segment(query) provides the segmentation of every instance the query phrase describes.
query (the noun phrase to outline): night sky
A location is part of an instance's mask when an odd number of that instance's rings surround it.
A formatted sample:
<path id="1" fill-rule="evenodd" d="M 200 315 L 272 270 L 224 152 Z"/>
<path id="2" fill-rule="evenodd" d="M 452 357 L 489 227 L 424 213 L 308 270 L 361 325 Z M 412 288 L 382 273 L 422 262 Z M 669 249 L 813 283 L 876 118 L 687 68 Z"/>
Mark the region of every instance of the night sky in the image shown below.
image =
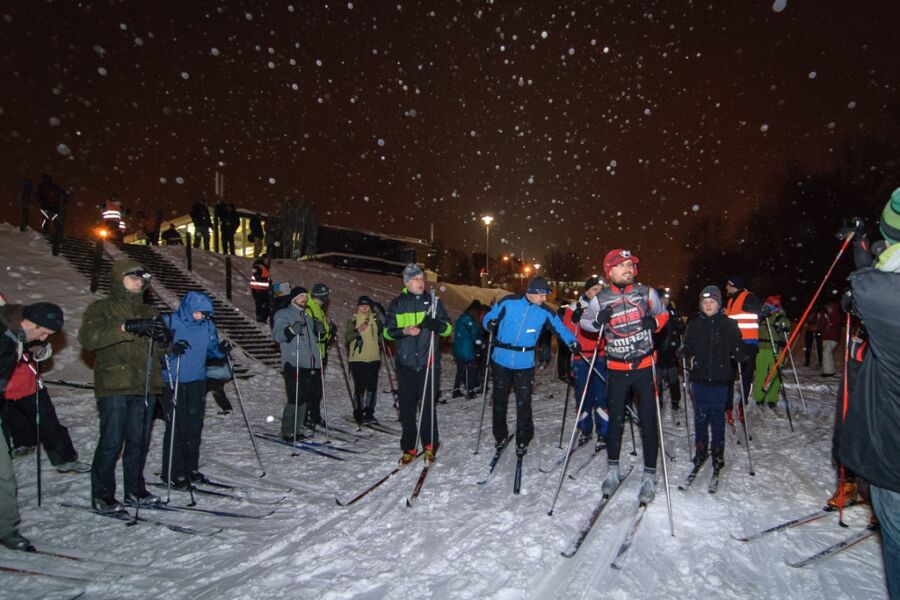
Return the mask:
<path id="1" fill-rule="evenodd" d="M 844 138 L 883 127 L 897 98 L 900 9 L 896 1 L 815 0 L 519 2 L 506 1 L 256 2 L 96 2 L 8 0 L 0 8 L 0 180 L 4 189 L 0 218 L 16 222 L 20 180 L 48 173 L 72 192 L 72 231 L 83 234 L 99 213 L 94 206 L 115 192 L 130 209 L 163 207 L 167 215 L 184 213 L 198 195 L 212 196 L 215 171 L 224 172 L 226 199 L 242 207 L 270 211 L 286 197 L 316 201 L 321 223 L 427 238 L 430 224 L 445 245 L 471 251 L 484 250 L 483 213 L 494 215 L 490 248 L 541 262 L 548 248 L 577 251 L 585 258 L 585 271 L 596 270 L 607 249 L 627 246 L 641 257 L 642 281 L 678 286 L 690 257 L 692 225 L 711 213 L 738 239 L 743 221 L 771 192 L 789 160 L 824 169 Z"/>

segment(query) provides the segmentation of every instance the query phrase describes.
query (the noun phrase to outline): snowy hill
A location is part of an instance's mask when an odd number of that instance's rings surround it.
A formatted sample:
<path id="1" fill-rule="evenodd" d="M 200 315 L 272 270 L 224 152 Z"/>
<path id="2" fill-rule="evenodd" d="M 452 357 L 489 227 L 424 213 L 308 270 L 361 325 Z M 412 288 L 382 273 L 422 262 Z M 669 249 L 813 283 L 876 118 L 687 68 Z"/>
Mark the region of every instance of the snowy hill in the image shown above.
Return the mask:
<path id="1" fill-rule="evenodd" d="M 480 487 L 491 454 L 490 409 L 485 419 L 480 455 L 473 456 L 482 400 L 451 399 L 437 408 L 443 446 L 417 501 L 406 507 L 422 464 L 414 463 L 350 508 L 337 507 L 335 499 L 348 500 L 393 469 L 400 454 L 398 437 L 356 428 L 345 420 L 351 408 L 335 356 L 326 375 L 328 421 L 350 433 L 334 432 L 334 445 L 358 454 L 321 446 L 341 461 L 258 441 L 267 476 L 259 480 L 256 458 L 239 411 L 223 417 L 209 401 L 201 451 L 202 470 L 210 477 L 238 484 L 238 490 L 218 490 L 241 498 L 198 495 L 196 507 L 262 517 L 240 518 L 189 512 L 141 511 L 145 517 L 198 530 L 194 535 L 144 523 L 133 526 L 58 504 L 89 505 L 90 476 L 57 474 L 44 458 L 42 507 L 38 508 L 34 455 L 15 460 L 23 533 L 42 548 L 82 556 L 80 561 L 0 550 L 0 565 L 53 573 L 56 577 L 3 573 L 0 598 L 108 598 L 447 598 L 508 600 L 522 598 L 886 598 L 877 536 L 812 567 L 796 568 L 786 565 L 862 529 L 869 522 L 869 507 L 852 507 L 843 515 L 850 529 L 839 528 L 834 515 L 745 544 L 732 538 L 817 510 L 834 487 L 829 444 L 837 381 L 821 379 L 815 369 L 799 369 L 808 411 L 803 415 L 795 385 L 788 386 L 796 432 L 790 431 L 784 410 L 749 408 L 755 476 L 751 477 L 741 431 L 726 433 L 726 465 L 717 495 L 707 494 L 708 465 L 688 492 L 676 489 L 689 469 L 683 411 L 673 414 L 667 402 L 663 418 L 676 537 L 670 536 L 663 487 L 646 514 L 620 570 L 609 567 L 636 507 L 638 476 L 629 477 L 573 559 L 561 556 L 596 503 L 606 467 L 602 454 L 563 486 L 553 517 L 546 516 L 561 473 L 541 474 L 557 457 L 565 388 L 549 371 L 537 371 L 534 404 L 536 436 L 525 459 L 523 494 L 512 496 L 513 454 L 504 454 L 491 481 Z M 65 307 L 67 323 L 65 341 L 58 341 L 49 379 L 92 380 L 75 338 L 81 312 L 93 298 L 84 279 L 35 234 L 0 224 L 1 290 L 11 302 L 55 301 Z M 332 288 L 332 315 L 339 324 L 350 314 L 357 296 L 365 292 L 386 304 L 401 287 L 400 279 L 338 270 L 314 263 L 276 263 L 274 278 L 310 286 L 320 281 Z M 91 391 L 50 387 L 62 423 L 67 426 L 82 460 L 90 462 L 97 440 L 97 415 Z M 279 373 L 272 371 L 240 383 L 253 428 L 260 432 L 276 432 L 285 394 Z M 194 255 L 194 272 L 224 297 L 221 258 L 201 252 Z M 388 380 L 382 370 L 377 415 L 386 426 L 397 427 Z M 156 481 L 161 459 L 162 423 L 156 422 L 146 472 L 148 481 Z M 464 288 L 438 286 L 454 318 L 472 299 Z M 449 389 L 454 373 L 452 357 L 444 353 L 441 388 Z M 250 312 L 253 304 L 243 286 L 235 284 L 235 305 Z M 621 461 L 639 468 L 640 456 L 632 456 L 628 430 Z M 172 506 L 185 506 L 189 500 L 182 492 L 172 492 Z M 574 454 L 571 469 L 579 467 L 590 449 Z M 183 260 L 183 249 L 164 249 L 175 260 Z M 236 270 L 248 274 L 249 263 L 237 258 Z M 570 405 L 564 438 L 569 439 L 573 410 Z M 227 395 L 237 404 L 233 385 Z"/>

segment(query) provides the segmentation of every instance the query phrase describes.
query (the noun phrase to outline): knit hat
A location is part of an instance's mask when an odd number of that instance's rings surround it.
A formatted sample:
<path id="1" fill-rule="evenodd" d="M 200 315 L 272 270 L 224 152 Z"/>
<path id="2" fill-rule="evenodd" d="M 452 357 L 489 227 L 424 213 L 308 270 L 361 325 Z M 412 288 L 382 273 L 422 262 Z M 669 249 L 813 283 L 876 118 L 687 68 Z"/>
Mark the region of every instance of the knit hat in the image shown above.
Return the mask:
<path id="1" fill-rule="evenodd" d="M 900 243 L 900 187 L 894 190 L 881 215 L 880 230 L 885 240 L 892 244 Z"/>
<path id="2" fill-rule="evenodd" d="M 552 290 L 546 280 L 542 276 L 537 276 L 530 279 L 527 285 L 526 292 L 533 294 L 551 294 Z"/>
<path id="3" fill-rule="evenodd" d="M 721 308 L 722 304 L 722 294 L 720 290 L 717 286 L 713 285 L 707 285 L 702 291 L 700 296 L 701 302 L 705 299 L 710 298 L 716 301 Z"/>
<path id="4" fill-rule="evenodd" d="M 322 283 L 318 283 L 313 286 L 311 295 L 315 298 L 320 299 L 324 299 L 328 298 L 330 291 L 326 285 Z"/>
<path id="5" fill-rule="evenodd" d="M 746 287 L 746 283 L 745 279 L 741 276 L 737 275 L 733 275 L 727 278 L 727 284 L 732 286 L 738 289 L 743 289 Z"/>
<path id="6" fill-rule="evenodd" d="M 638 272 L 637 266 L 640 262 L 637 256 L 632 255 L 631 251 L 624 249 L 614 249 L 609 252 L 604 259 L 603 263 L 605 276 L 608 279 L 610 275 L 611 268 L 626 261 L 631 261 L 635 266 L 635 277 Z"/>
<path id="7" fill-rule="evenodd" d="M 44 302 L 40 302 L 26 306 L 23 311 L 22 316 L 36 325 L 54 331 L 60 331 L 63 327 L 64 318 L 62 309 L 56 304 Z"/>
<path id="8" fill-rule="evenodd" d="M 769 305 L 775 308 L 779 308 L 782 306 L 781 301 L 781 295 L 773 295 L 765 298 L 765 304 Z"/>
<path id="9" fill-rule="evenodd" d="M 307 294 L 308 296 L 308 291 L 305 287 L 301 286 L 297 286 L 292 288 L 288 296 L 290 301 L 293 301 L 295 297 L 302 294 Z"/>
<path id="10" fill-rule="evenodd" d="M 591 276 L 586 280 L 584 285 L 584 289 L 587 290 L 597 285 L 605 287 L 607 283 L 603 279 L 597 276 Z"/>
<path id="11" fill-rule="evenodd" d="M 422 268 L 418 265 L 414 263 L 408 263 L 404 268 L 402 272 L 403 280 L 404 284 L 408 283 L 412 278 L 419 276 L 423 274 Z"/>
<path id="12" fill-rule="evenodd" d="M 374 308 L 374 300 L 367 295 L 363 295 L 358 298 L 357 306 L 365 305 Z"/>

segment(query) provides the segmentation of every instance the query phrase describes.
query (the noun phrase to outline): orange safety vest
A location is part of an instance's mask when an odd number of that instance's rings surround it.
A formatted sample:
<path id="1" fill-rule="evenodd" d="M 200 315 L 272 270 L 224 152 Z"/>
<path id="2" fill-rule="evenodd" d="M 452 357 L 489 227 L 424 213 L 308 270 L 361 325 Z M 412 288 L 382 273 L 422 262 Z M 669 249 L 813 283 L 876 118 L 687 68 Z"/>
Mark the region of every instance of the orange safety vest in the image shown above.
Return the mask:
<path id="1" fill-rule="evenodd" d="M 260 279 L 256 278 L 255 274 L 252 274 L 250 280 L 250 286 L 251 290 L 266 291 L 270 288 L 270 276 L 269 269 L 264 265 L 260 265 Z"/>
<path id="2" fill-rule="evenodd" d="M 759 316 L 754 313 L 745 311 L 743 305 L 750 292 L 743 290 L 735 297 L 728 300 L 725 312 L 727 316 L 737 321 L 743 340 L 759 340 Z"/>

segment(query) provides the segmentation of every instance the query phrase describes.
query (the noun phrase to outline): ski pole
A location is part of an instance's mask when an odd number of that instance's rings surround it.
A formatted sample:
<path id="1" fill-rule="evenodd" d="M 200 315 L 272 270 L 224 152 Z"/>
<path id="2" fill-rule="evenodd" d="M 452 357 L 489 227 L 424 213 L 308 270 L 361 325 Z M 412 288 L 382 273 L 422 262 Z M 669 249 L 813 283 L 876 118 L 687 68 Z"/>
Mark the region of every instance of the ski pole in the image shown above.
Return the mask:
<path id="1" fill-rule="evenodd" d="M 294 409 L 293 438 L 293 443 L 295 447 L 297 443 L 299 415 L 300 410 L 299 401 L 300 366 L 300 342 L 299 331 L 295 338 L 296 342 L 295 347 L 295 380 Z M 294 448 L 291 456 L 294 457 L 298 455 L 296 448 Z"/>
<path id="2" fill-rule="evenodd" d="M 347 369 L 341 350 L 341 345 L 336 339 L 336 344 L 335 344 L 339 360 L 341 371 L 347 390 L 351 405 L 355 413 L 363 409 L 357 405 L 357 401 L 351 389 L 347 373 Z M 349 363 L 349 353 L 348 355 L 348 359 L 347 363 Z M 324 382 L 324 375 L 323 377 L 323 384 Z"/>
<path id="3" fill-rule="evenodd" d="M 562 450 L 562 443 L 567 415 L 568 401 L 569 396 L 572 385 L 571 378 L 568 372 L 566 374 L 566 391 L 564 401 L 564 409 L 562 419 L 559 442 L 558 443 L 558 448 Z"/>
<path id="4" fill-rule="evenodd" d="M 148 342 L 148 354 L 146 368 L 146 373 L 141 432 L 141 455 L 143 456 L 146 448 L 149 444 L 147 437 L 149 432 L 146 424 L 149 399 L 149 391 L 151 380 L 152 359 L 154 340 L 151 336 Z M 133 526 L 138 523 L 138 519 L 140 507 L 140 502 L 138 498 L 135 509 L 134 519 L 126 524 L 126 526 Z"/>
<path id="5" fill-rule="evenodd" d="M 424 441 L 421 437 L 421 430 L 424 423 L 426 407 L 425 401 L 429 390 L 429 376 L 432 376 L 431 388 L 433 395 L 433 381 L 434 359 L 435 341 L 434 332 L 431 331 L 429 346 L 426 362 L 426 369 L 421 398 L 419 411 L 419 415 L 417 419 L 417 430 L 415 448 L 418 449 L 421 440 L 424 449 Z M 435 399 L 432 394 L 431 401 L 431 423 L 433 427 L 433 412 Z M 432 313 L 434 308 L 434 293 L 432 289 Z M 433 440 L 433 430 L 432 432 L 432 442 Z"/>
<path id="6" fill-rule="evenodd" d="M 40 403 L 39 398 L 42 387 L 42 383 L 39 372 L 40 368 L 40 363 L 35 360 L 35 407 L 36 413 L 35 417 L 36 435 L 36 472 L 37 494 L 38 506 L 40 507 L 42 503 L 42 468 L 41 457 L 40 414 Z"/>
<path id="7" fill-rule="evenodd" d="M 740 414 L 743 418 L 741 419 L 743 427 L 747 453 L 749 466 L 749 471 L 751 476 L 755 476 L 755 472 L 753 468 L 751 452 L 749 444 L 750 438 L 748 430 L 748 420 L 744 406 L 745 399 L 743 389 L 743 384 L 741 363 L 737 362 L 738 371 L 740 392 L 741 390 L 740 407 L 741 411 Z"/>
<path id="8" fill-rule="evenodd" d="M 689 454 L 689 460 L 693 460 L 693 452 L 694 444 L 691 438 L 689 413 L 688 404 L 690 400 L 689 373 L 686 359 L 683 355 L 681 358 L 683 375 L 685 422 L 687 434 L 687 439 Z"/>
<path id="9" fill-rule="evenodd" d="M 477 435 L 476 446 L 474 453 L 476 455 L 479 453 L 482 430 L 486 406 L 486 394 L 489 370 L 491 359 L 491 350 L 494 332 L 489 330 L 489 339 L 486 351 L 485 369 L 484 373 L 482 397 L 482 406 Z"/>
<path id="10" fill-rule="evenodd" d="M 659 390 L 656 381 L 656 363 L 655 358 L 651 353 L 651 365 L 653 378 L 654 402 L 656 412 L 657 424 L 661 454 L 661 460 L 666 496 L 668 514 L 671 537 L 675 536 L 673 511 L 669 486 L 668 472 L 664 439 L 661 419 L 660 400 Z"/>
<path id="11" fill-rule="evenodd" d="M 330 433 L 327 418 L 326 420 L 327 412 L 324 376 L 324 362 L 321 350 L 321 346 L 319 340 L 314 345 L 310 336 L 307 336 L 307 344 L 311 361 L 313 356 L 313 346 L 315 346 L 320 363 L 320 375 L 322 391 L 322 397 L 319 402 L 319 408 L 317 417 L 324 422 L 325 429 L 326 443 L 330 441 Z M 313 432 L 318 424 L 313 422 Z"/>
<path id="12" fill-rule="evenodd" d="M 232 379 L 234 383 L 239 405 L 244 419 L 255 454 L 262 473 L 259 477 L 265 477 L 266 471 L 263 465 L 261 458 L 248 416 L 243 401 L 242 394 L 235 375 L 234 377 L 234 365 L 230 350 L 227 350 L 226 355 L 232 374 Z M 297 411 L 295 405 L 295 417 Z"/>
<path id="13" fill-rule="evenodd" d="M 592 374 L 597 376 L 604 383 L 606 383 L 606 377 L 603 376 L 596 367 L 592 367 L 591 372 Z M 586 362 L 590 362 L 586 356 L 581 352 L 577 352 L 579 357 Z M 599 337 L 598 342 L 599 344 Z"/>
<path id="14" fill-rule="evenodd" d="M 630 426 L 630 431 L 632 442 L 632 450 L 630 453 L 631 456 L 637 456 L 636 447 L 636 440 L 634 430 L 634 426 L 635 416 L 633 410 L 628 404 L 626 404 L 625 413 L 628 418 Z"/>
<path id="15" fill-rule="evenodd" d="M 172 474 L 174 450 L 174 442 L 176 434 L 176 426 L 177 408 L 178 402 L 177 398 L 180 381 L 179 382 L 181 357 L 179 353 L 176 357 L 176 364 L 174 384 L 174 388 L 172 396 L 172 412 L 170 423 L 169 452 L 167 470 L 167 494 L 166 503 L 168 504 L 170 500 L 170 496 L 172 480 Z M 192 487 L 188 481 L 188 486 L 191 492 L 192 502 L 194 501 Z"/>
<path id="16" fill-rule="evenodd" d="M 788 419 L 791 432 L 794 432 L 789 401 L 785 390 L 783 372 L 779 366 L 778 371 L 779 379 L 781 383 L 780 388 L 781 394 L 786 406 L 786 412 Z M 772 328 L 768 318 L 765 319 L 767 331 L 768 331 L 770 344 L 774 352 L 775 345 Z M 789 357 L 790 353 L 788 353 Z"/>
<path id="17" fill-rule="evenodd" d="M 397 413 L 398 421 L 399 419 L 399 409 L 398 394 L 392 374 L 392 365 L 390 364 L 393 360 L 393 357 L 383 337 L 381 337 L 381 345 L 384 358 L 384 365 L 388 378 L 393 399 L 393 405 Z"/>
<path id="18" fill-rule="evenodd" d="M 576 435 L 578 421 L 576 417 L 566 452 L 566 457 L 557 487 L 550 508 L 548 512 L 548 516 L 552 516 L 563 482 L 565 478 L 571 457 Z M 587 392 L 590 382 L 590 374 L 592 370 L 598 353 L 599 345 L 599 341 L 603 333 L 603 327 L 602 325 L 598 337 L 598 343 L 595 345 L 591 360 L 589 364 L 588 375 L 581 396 L 577 414 L 580 415 L 585 403 Z"/>
<path id="19" fill-rule="evenodd" d="M 803 413 L 807 414 L 807 409 L 801 386 L 800 384 L 796 366 L 792 354 L 792 352 L 788 352 L 788 357 L 790 361 L 793 374 L 803 409 Z M 782 330 L 782 334 L 786 344 L 787 342 L 787 333 Z"/>
<path id="20" fill-rule="evenodd" d="M 432 354 L 431 359 L 432 363 L 431 378 L 430 426 L 429 430 L 430 438 L 430 442 L 433 454 L 437 450 L 434 445 L 434 436 L 436 412 L 436 403 L 437 401 L 435 388 L 436 362 L 436 332 L 432 330 L 430 343 L 432 347 Z M 431 308 L 431 313 L 432 319 L 436 318 L 437 306 L 437 297 L 432 287 L 431 294 L 432 303 Z"/>
<path id="21" fill-rule="evenodd" d="M 838 252 L 810 302 L 806 308 L 791 336 L 787 343 L 786 347 L 782 350 L 768 374 L 762 388 L 764 393 L 767 393 L 772 379 L 775 375 L 777 369 L 783 361 L 786 353 L 790 351 L 795 338 L 802 327 L 809 313 L 831 274 L 834 268 L 856 233 L 852 232 L 845 238 L 844 242 Z"/>

